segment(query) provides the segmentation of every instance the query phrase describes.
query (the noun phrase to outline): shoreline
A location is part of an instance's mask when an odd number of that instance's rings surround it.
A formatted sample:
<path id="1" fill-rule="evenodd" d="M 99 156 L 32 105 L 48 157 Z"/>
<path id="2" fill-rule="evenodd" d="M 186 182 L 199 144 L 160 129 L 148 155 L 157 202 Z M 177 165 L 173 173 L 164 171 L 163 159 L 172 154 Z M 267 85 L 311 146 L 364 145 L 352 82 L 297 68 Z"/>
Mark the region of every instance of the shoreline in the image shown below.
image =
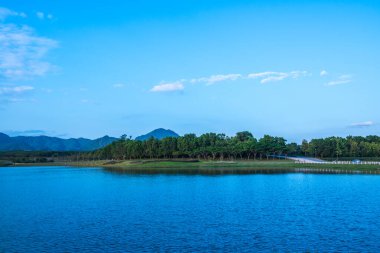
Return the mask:
<path id="1" fill-rule="evenodd" d="M 17 163 L 6 167 L 18 167 L 41 166 L 45 167 L 52 166 L 85 167 L 100 167 L 111 172 L 129 174 L 163 174 L 206 175 L 225 175 L 264 174 L 303 173 L 306 174 L 353 174 L 380 175 L 380 165 L 368 164 L 334 164 L 296 163 L 288 160 L 250 161 L 246 160 L 232 161 L 205 161 L 193 160 L 189 161 L 181 160 L 131 160 L 123 161 L 103 160 L 101 161 L 58 162 L 40 163 Z"/>

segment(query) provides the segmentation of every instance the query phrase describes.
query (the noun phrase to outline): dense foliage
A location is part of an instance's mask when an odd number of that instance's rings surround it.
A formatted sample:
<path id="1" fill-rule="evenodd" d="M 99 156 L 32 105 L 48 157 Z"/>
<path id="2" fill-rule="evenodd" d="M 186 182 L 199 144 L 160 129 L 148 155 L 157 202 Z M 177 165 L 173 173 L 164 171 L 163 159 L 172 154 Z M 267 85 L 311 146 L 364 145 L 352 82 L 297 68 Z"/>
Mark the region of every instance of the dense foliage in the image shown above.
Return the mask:
<path id="1" fill-rule="evenodd" d="M 181 137 L 168 137 L 161 140 L 151 138 L 144 141 L 133 140 L 123 136 L 117 141 L 103 148 L 91 153 L 92 158 L 97 159 L 115 159 L 122 160 L 126 159 L 161 158 L 187 158 L 210 159 L 260 159 L 281 156 L 289 156 L 302 155 L 315 157 L 326 158 L 333 157 L 338 158 L 343 156 L 348 157 L 380 157 L 380 137 L 376 136 L 358 137 L 354 137 L 350 136 L 346 138 L 336 137 L 332 137 L 321 139 L 314 139 L 309 142 L 305 140 L 300 145 L 296 143 L 288 143 L 284 138 L 265 135 L 261 138 L 257 139 L 248 131 L 238 133 L 233 137 L 229 137 L 224 134 L 208 133 L 202 135 L 198 137 L 194 134 L 187 134 Z"/>
<path id="2" fill-rule="evenodd" d="M 84 153 L 72 151 L 62 152 L 64 151 L 0 151 L 0 161 L 11 161 L 15 163 L 41 163 L 55 161 L 72 161 L 80 159 L 85 159 L 87 155 Z"/>
<path id="3" fill-rule="evenodd" d="M 305 141 L 302 142 L 301 148 L 306 155 L 319 157 L 323 158 L 334 157 L 380 157 L 380 137 L 372 135 L 367 137 L 355 136 L 349 136 L 345 138 L 337 137 L 322 138 L 318 139 L 314 139 L 309 142 Z"/>

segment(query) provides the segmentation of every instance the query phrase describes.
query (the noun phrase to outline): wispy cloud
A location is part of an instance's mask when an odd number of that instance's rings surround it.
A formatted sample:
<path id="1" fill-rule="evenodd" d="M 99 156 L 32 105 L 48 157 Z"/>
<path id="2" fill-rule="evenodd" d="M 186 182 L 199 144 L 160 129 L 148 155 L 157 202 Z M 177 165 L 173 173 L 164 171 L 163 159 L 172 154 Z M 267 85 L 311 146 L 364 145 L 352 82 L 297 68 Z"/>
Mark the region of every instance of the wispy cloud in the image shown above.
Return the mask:
<path id="1" fill-rule="evenodd" d="M 11 95 L 18 94 L 28 91 L 34 90 L 34 87 L 30 86 L 0 86 L 0 94 L 7 94 Z"/>
<path id="2" fill-rule="evenodd" d="M 7 131 L 2 131 L 6 134 L 13 137 L 16 136 L 35 136 L 46 135 L 47 133 L 46 131 L 42 130 L 30 130 L 18 131 L 11 130 Z"/>
<path id="3" fill-rule="evenodd" d="M 351 127 L 355 127 L 360 128 L 373 126 L 374 124 L 374 122 L 372 121 L 364 121 L 366 122 L 361 122 L 353 123 L 349 126 Z"/>
<path id="4" fill-rule="evenodd" d="M 53 65 L 44 59 L 49 51 L 57 46 L 57 42 L 51 39 L 42 37 L 36 35 L 33 29 L 27 26 L 21 26 L 13 24 L 6 24 L 0 23 L 0 77 L 13 80 L 26 79 L 36 76 L 42 76 L 53 69 Z"/>
<path id="5" fill-rule="evenodd" d="M 87 92 L 89 89 L 85 87 L 82 87 L 78 89 L 80 90 L 78 91 L 83 92 Z"/>
<path id="6" fill-rule="evenodd" d="M 6 103 L 19 103 L 26 102 L 30 103 L 28 102 L 33 102 L 33 103 L 37 101 L 37 100 L 33 98 L 29 98 L 13 97 L 0 97 L 0 105 L 5 102 Z"/>
<path id="7" fill-rule="evenodd" d="M 154 87 L 149 90 L 152 92 L 168 92 L 179 91 L 184 90 L 184 86 L 183 83 L 179 82 L 175 82 L 173 83 L 163 83 L 158 85 L 152 86 Z"/>
<path id="8" fill-rule="evenodd" d="M 67 137 L 68 135 L 64 133 L 64 134 L 57 133 L 53 131 L 49 131 L 36 129 L 33 129 L 29 130 L 0 130 L 0 132 L 2 132 L 12 137 L 19 136 L 39 136 L 43 135 L 46 136 L 63 137 Z"/>
<path id="9" fill-rule="evenodd" d="M 208 77 L 204 77 L 188 79 L 181 79 L 177 81 L 170 83 L 165 83 L 153 86 L 150 90 L 151 92 L 172 91 L 182 90 L 185 88 L 185 84 L 188 83 L 194 84 L 199 83 L 203 83 L 207 85 L 210 85 L 225 81 L 234 81 L 242 79 L 260 79 L 260 83 L 265 83 L 279 81 L 286 79 L 298 79 L 296 78 L 312 75 L 306 71 L 300 71 L 296 71 L 286 72 L 279 72 L 269 71 L 265 72 L 253 73 L 247 75 L 239 74 L 224 74 L 212 75 Z"/>
<path id="10" fill-rule="evenodd" d="M 234 81 L 241 78 L 243 76 L 240 74 L 219 74 L 217 75 L 212 75 L 208 77 L 204 77 L 192 79 L 189 81 L 192 83 L 198 83 L 202 82 L 208 84 L 206 85 L 211 85 L 215 83 L 229 80 L 230 81 Z"/>
<path id="11" fill-rule="evenodd" d="M 6 8 L 0 7 L 0 20 L 3 20 L 7 18 L 8 17 L 12 16 L 16 16 L 25 18 L 26 16 L 26 14 L 22 12 L 17 12 Z"/>
<path id="12" fill-rule="evenodd" d="M 89 105 L 94 106 L 94 105 L 98 106 L 102 104 L 101 102 L 93 99 L 84 97 L 85 98 L 80 99 L 78 102 L 84 105 Z"/>
<path id="13" fill-rule="evenodd" d="M 45 14 L 44 12 L 38 11 L 37 13 L 36 11 L 36 16 L 40 19 L 42 20 L 46 18 L 48 19 L 52 19 L 53 17 L 53 15 L 51 14 Z"/>
<path id="14" fill-rule="evenodd" d="M 44 19 L 44 15 L 45 16 L 43 12 L 36 12 L 36 16 L 40 19 Z"/>
<path id="15" fill-rule="evenodd" d="M 281 80 L 290 79 L 296 79 L 300 77 L 307 76 L 309 72 L 305 71 L 300 71 L 296 70 L 298 71 L 284 72 L 275 72 L 271 71 L 255 73 L 252 73 L 247 76 L 247 78 L 252 79 L 260 79 L 260 83 L 265 84 L 265 83 L 283 81 Z"/>
<path id="16" fill-rule="evenodd" d="M 171 91 L 182 90 L 184 89 L 186 84 L 191 83 L 191 84 L 202 83 L 208 85 L 217 84 L 215 83 L 226 81 L 234 81 L 248 79 L 257 79 L 263 84 L 282 81 L 289 79 L 293 79 L 293 80 L 304 77 L 308 77 L 312 76 L 312 73 L 304 70 L 293 70 L 295 71 L 285 72 L 271 71 L 251 73 L 249 74 L 226 74 L 210 75 L 209 77 L 205 77 L 185 79 L 181 79 L 177 81 L 169 83 L 165 83 L 157 85 L 150 89 L 151 92 Z M 325 84 L 328 86 L 332 86 L 352 82 L 352 75 L 342 75 L 335 79 Z M 319 77 L 330 76 L 327 70 L 323 70 L 319 72 Z M 114 85 L 115 89 L 117 87 Z"/>
<path id="17" fill-rule="evenodd" d="M 248 75 L 248 78 L 253 79 L 257 79 L 255 78 L 261 79 L 260 81 L 261 83 L 265 83 L 273 81 L 280 81 L 288 77 L 287 73 L 281 72 L 271 72 L 267 71 L 269 72 L 252 73 Z"/>
<path id="18" fill-rule="evenodd" d="M 339 76 L 336 80 L 329 81 L 331 82 L 326 83 L 326 86 L 333 86 L 342 84 L 346 84 L 352 82 L 352 76 L 350 75 L 343 75 Z"/>
<path id="19" fill-rule="evenodd" d="M 30 98 L 26 98 L 29 92 L 34 90 L 34 87 L 30 86 L 23 86 L 7 85 L 4 85 L 0 86 L 0 107 L 4 104 L 14 103 L 27 102 L 35 102 L 35 99 Z"/>
<path id="20" fill-rule="evenodd" d="M 46 93 L 52 93 L 53 91 L 53 89 L 47 88 L 43 88 L 40 90 Z"/>
<path id="21" fill-rule="evenodd" d="M 16 12 L 5 8 L 0 8 L 0 78 L 7 79 L 23 79 L 38 76 L 42 76 L 52 69 L 53 69 L 53 65 L 44 59 L 51 49 L 56 47 L 58 43 L 54 40 L 37 35 L 33 28 L 28 26 L 11 23 L 5 23 L 4 19 L 9 16 L 27 16 L 23 13 Z"/>
<path id="22" fill-rule="evenodd" d="M 113 85 L 113 88 L 124 88 L 125 86 L 125 84 L 121 83 L 117 83 Z"/>
<path id="23" fill-rule="evenodd" d="M 36 32 L 32 27 L 17 23 L 22 19 L 9 19 L 13 22 L 7 22 L 9 17 L 26 17 L 25 13 L 15 11 L 0 7 L 0 79 L 1 83 L 0 88 L 0 104 L 5 103 L 9 103 L 29 101 L 35 101 L 35 99 L 25 97 L 28 91 L 34 90 L 34 87 L 26 85 L 21 85 L 20 81 L 30 80 L 36 77 L 43 76 L 56 68 L 53 64 L 46 60 L 47 54 L 54 48 L 58 46 L 58 42 L 52 39 L 40 36 Z"/>

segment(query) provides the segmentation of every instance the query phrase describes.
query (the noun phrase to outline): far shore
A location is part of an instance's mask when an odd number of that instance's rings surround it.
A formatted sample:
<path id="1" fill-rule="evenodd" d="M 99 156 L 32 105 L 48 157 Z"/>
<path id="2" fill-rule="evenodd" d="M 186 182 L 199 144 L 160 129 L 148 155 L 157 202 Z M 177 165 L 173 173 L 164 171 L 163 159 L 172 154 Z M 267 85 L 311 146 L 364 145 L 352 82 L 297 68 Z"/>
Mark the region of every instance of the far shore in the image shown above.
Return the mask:
<path id="1" fill-rule="evenodd" d="M 168 159 L 156 160 L 110 160 L 57 162 L 35 163 L 17 163 L 7 167 L 36 166 L 60 166 L 83 167 L 101 167 L 109 171 L 120 173 L 141 174 L 201 174 L 210 175 L 233 174 L 264 174 L 287 173 L 304 173 L 327 174 L 376 174 L 380 175 L 380 165 L 376 164 L 340 164 L 302 163 L 298 163 L 288 160 L 245 160 L 223 161 L 201 160 Z"/>

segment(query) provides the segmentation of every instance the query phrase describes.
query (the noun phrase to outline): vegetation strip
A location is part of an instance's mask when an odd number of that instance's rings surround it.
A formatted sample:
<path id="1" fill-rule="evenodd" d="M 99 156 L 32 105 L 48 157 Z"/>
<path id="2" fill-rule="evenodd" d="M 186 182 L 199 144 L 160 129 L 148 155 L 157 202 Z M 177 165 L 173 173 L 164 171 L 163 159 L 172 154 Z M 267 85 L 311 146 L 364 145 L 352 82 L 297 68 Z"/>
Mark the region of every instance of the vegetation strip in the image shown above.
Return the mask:
<path id="1" fill-rule="evenodd" d="M 291 161 L 282 160 L 262 161 L 221 161 L 204 161 L 158 160 L 153 161 L 149 160 L 116 161 L 108 160 L 102 160 L 100 161 L 87 161 L 56 163 L 27 164 L 21 163 L 15 164 L 15 166 L 61 166 L 84 167 L 101 167 L 113 172 L 135 174 L 195 174 L 211 175 L 234 174 L 264 174 L 287 173 L 295 173 L 334 174 L 371 174 L 375 175 L 380 174 L 380 165 L 358 165 L 352 164 L 348 165 L 342 164 L 298 164 Z"/>
<path id="2" fill-rule="evenodd" d="M 188 134 L 178 137 L 167 137 L 160 140 L 153 138 L 143 141 L 130 139 L 124 135 L 120 139 L 105 147 L 95 151 L 85 154 L 84 159 L 112 159 L 116 160 L 137 159 L 159 159 L 182 158 L 212 160 L 265 159 L 269 160 L 273 157 L 285 156 L 299 156 L 312 157 L 331 160 L 339 160 L 343 157 L 360 158 L 365 158 L 369 160 L 379 160 L 380 154 L 380 136 L 354 137 L 349 135 L 347 138 L 337 137 L 333 137 L 317 139 L 313 139 L 309 142 L 304 139 L 301 144 L 293 143 L 288 143 L 284 138 L 266 135 L 257 140 L 249 131 L 238 132 L 234 137 L 229 137 L 224 134 L 209 133 L 203 134 L 199 137 L 194 134 Z"/>

